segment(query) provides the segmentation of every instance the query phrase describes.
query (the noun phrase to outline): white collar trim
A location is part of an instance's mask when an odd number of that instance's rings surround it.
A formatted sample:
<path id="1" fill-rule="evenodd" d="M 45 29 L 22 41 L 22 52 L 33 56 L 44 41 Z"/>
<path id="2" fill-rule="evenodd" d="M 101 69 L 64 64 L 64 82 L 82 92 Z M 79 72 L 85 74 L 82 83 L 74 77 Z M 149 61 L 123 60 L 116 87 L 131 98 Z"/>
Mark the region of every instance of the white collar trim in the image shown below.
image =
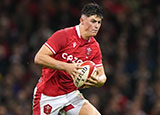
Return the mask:
<path id="1" fill-rule="evenodd" d="M 79 26 L 80 25 L 76 25 L 75 27 L 79 38 L 81 38 Z"/>

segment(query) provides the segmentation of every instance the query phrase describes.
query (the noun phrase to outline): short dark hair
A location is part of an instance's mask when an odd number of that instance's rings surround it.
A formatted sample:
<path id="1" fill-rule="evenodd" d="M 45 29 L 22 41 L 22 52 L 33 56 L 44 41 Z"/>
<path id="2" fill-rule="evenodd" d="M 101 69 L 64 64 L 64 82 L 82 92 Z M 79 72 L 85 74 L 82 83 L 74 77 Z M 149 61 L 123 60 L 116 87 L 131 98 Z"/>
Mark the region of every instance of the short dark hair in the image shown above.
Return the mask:
<path id="1" fill-rule="evenodd" d="M 102 7 L 101 7 L 96 3 L 89 3 L 85 5 L 84 6 L 81 11 L 81 16 L 83 14 L 87 16 L 88 17 L 93 15 L 97 15 L 98 17 L 103 18 L 103 14 Z"/>

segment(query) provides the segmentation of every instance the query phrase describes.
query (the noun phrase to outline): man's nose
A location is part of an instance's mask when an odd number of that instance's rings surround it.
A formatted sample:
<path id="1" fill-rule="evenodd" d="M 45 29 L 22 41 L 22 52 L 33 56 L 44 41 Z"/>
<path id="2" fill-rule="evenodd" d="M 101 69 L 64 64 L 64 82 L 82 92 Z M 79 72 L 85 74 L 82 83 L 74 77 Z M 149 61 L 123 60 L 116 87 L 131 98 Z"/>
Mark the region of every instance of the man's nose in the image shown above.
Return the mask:
<path id="1" fill-rule="evenodd" d="M 99 23 L 97 21 L 95 24 L 95 28 L 98 28 L 99 27 Z"/>

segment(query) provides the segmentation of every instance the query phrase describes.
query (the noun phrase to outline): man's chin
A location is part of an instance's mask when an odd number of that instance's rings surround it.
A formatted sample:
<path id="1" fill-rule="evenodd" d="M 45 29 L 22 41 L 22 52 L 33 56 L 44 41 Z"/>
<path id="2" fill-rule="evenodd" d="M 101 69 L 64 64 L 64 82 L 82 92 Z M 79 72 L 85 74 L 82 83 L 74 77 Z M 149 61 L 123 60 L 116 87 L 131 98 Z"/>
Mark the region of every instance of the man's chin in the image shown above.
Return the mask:
<path id="1" fill-rule="evenodd" d="M 96 36 L 97 34 L 98 33 L 93 33 L 92 36 Z"/>
<path id="2" fill-rule="evenodd" d="M 90 37 L 93 37 L 97 35 L 97 33 L 92 33 L 91 32 Z"/>

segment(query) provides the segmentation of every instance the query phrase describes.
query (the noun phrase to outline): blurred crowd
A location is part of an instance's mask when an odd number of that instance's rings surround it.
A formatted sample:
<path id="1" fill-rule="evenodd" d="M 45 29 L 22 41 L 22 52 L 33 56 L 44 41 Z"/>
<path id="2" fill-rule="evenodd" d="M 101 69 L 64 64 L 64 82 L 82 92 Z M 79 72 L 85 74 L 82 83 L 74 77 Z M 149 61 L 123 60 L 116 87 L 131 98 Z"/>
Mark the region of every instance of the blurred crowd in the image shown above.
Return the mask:
<path id="1" fill-rule="evenodd" d="M 0 0 L 0 115 L 30 115 L 32 107 L 32 98 L 33 90 L 41 74 L 41 67 L 33 63 L 33 61 L 35 54 L 44 42 L 57 30 L 66 27 L 73 26 L 79 24 L 80 10 L 85 3 L 95 1 L 103 7 L 104 11 L 104 17 L 101 29 L 96 39 L 100 44 L 103 56 L 103 61 L 107 78 L 108 76 L 107 83 L 102 87 L 98 88 L 80 89 L 86 98 L 104 115 L 160 115 L 160 1 L 156 0 L 84 0 L 26 0 Z"/>

